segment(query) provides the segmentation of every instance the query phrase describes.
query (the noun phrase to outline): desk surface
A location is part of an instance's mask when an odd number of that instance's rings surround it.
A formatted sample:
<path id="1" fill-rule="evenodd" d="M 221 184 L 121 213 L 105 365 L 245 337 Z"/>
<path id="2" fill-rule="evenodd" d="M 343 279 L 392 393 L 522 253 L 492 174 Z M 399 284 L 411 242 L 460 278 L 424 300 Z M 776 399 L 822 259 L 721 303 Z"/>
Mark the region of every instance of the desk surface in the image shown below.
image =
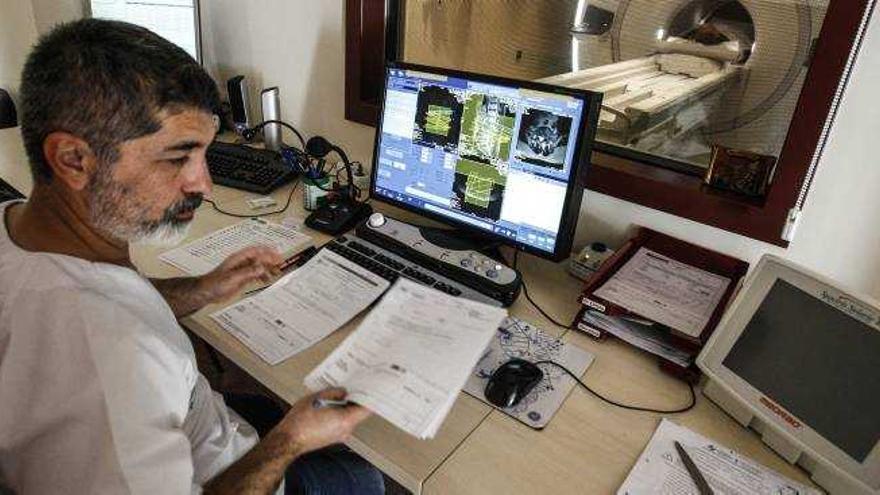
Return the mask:
<path id="1" fill-rule="evenodd" d="M 357 429 L 350 446 L 414 493 L 445 494 L 525 493 L 584 494 L 615 493 L 660 421 L 660 415 L 628 411 L 609 406 L 576 387 L 549 425 L 542 431 L 533 430 L 465 394 L 461 394 L 435 440 L 417 441 L 376 416 Z M 684 404 L 689 397 L 683 383 L 659 372 L 655 358 L 615 340 L 597 342 L 577 332 L 560 329 L 545 321 L 521 296 L 509 312 L 594 353 L 597 359 L 585 375 L 585 381 L 597 390 L 621 401 L 669 409 Z M 208 307 L 181 322 L 283 399 L 292 402 L 307 393 L 302 380 L 356 325 L 359 318 L 311 348 L 276 366 L 269 366 L 206 316 L 218 307 Z M 720 442 L 798 481 L 809 483 L 806 474 L 777 456 L 753 433 L 746 430 L 699 394 L 696 408 L 687 413 L 671 416 L 674 420 Z M 565 273 L 564 264 L 554 264 L 528 256 L 521 256 L 520 267 L 532 295 L 547 311 L 563 320 L 574 314 L 580 283 Z M 31 181 L 17 129 L 0 130 L 0 177 L 27 194 L 31 187 Z M 156 259 L 159 249 L 138 248 L 132 252 L 136 265 L 149 276 L 178 276 L 182 273 Z M 239 220 L 221 215 L 205 205 L 199 210 L 190 237 L 195 238 Z M 211 196 L 222 208 L 249 214 L 245 200 L 255 195 L 217 186 Z M 305 216 L 300 195 L 295 193 L 289 211 L 269 218 L 279 222 L 286 217 L 300 223 Z M 283 206 L 291 185 L 272 194 Z M 408 214 L 396 209 L 380 207 L 385 212 L 406 219 Z M 309 232 L 319 244 L 330 238 L 320 233 Z"/>

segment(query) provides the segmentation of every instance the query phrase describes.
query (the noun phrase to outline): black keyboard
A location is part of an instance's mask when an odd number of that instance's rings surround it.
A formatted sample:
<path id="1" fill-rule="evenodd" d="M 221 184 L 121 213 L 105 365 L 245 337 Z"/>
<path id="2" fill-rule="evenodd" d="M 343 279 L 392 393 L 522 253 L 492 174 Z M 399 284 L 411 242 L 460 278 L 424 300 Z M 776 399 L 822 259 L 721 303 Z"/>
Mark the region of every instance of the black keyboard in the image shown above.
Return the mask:
<path id="1" fill-rule="evenodd" d="M 4 202 L 9 200 L 16 199 L 24 198 L 24 195 L 22 194 L 12 186 L 6 182 L 0 179 L 0 202 Z"/>
<path id="2" fill-rule="evenodd" d="M 295 179 L 296 173 L 282 161 L 280 154 L 273 151 L 253 148 L 248 146 L 218 142 L 214 141 L 209 147 L 206 154 L 209 170 L 214 183 L 260 194 L 266 194 L 279 187 Z"/>
<path id="3" fill-rule="evenodd" d="M 494 305 L 499 306 L 499 302 L 473 289 L 384 249 L 354 235 L 347 234 L 339 237 L 323 246 L 327 249 L 380 276 L 393 283 L 400 277 L 404 277 L 454 296 L 459 296 Z"/>

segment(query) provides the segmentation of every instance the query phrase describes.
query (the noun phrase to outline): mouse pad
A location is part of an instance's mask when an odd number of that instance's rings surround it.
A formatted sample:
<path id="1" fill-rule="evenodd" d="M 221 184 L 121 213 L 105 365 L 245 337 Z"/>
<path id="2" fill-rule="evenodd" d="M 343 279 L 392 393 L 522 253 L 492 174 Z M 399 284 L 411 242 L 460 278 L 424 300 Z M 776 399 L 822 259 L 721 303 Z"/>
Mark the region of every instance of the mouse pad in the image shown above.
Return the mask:
<path id="1" fill-rule="evenodd" d="M 484 396 L 484 391 L 489 378 L 498 366 L 511 359 L 518 358 L 530 361 L 551 360 L 564 366 L 580 377 L 594 361 L 594 355 L 562 340 L 549 335 L 538 328 L 519 319 L 508 317 L 502 323 L 486 351 L 476 365 L 463 390 L 476 398 L 488 403 Z M 545 364 L 539 366 L 545 375 L 534 389 L 515 406 L 501 410 L 516 419 L 535 429 L 540 429 L 546 426 L 577 383 L 558 367 Z"/>

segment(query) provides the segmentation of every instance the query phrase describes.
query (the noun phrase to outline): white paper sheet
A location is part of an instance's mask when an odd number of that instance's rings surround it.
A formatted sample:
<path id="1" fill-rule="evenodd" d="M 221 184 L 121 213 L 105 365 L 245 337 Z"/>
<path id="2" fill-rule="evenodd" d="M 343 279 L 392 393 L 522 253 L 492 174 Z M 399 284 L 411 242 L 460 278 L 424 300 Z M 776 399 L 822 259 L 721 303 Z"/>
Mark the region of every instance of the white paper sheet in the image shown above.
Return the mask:
<path id="1" fill-rule="evenodd" d="M 696 268 L 645 248 L 641 248 L 634 256 L 604 284 L 594 292 L 597 296 L 635 313 L 642 317 L 661 323 L 693 337 L 698 337 L 707 323 L 731 281 L 727 278 Z"/>
<path id="2" fill-rule="evenodd" d="M 419 438 L 430 438 L 434 436 L 454 403 L 468 376 L 506 314 L 506 310 L 461 298 L 457 298 L 401 278 L 363 322 L 331 355 L 306 377 L 305 383 L 312 391 L 331 386 L 341 386 L 348 390 L 348 399 L 368 408 L 403 430 Z"/>
<path id="3" fill-rule="evenodd" d="M 630 321 L 620 317 L 613 317 L 594 310 L 589 310 L 584 313 L 582 321 L 587 324 L 605 331 L 634 346 L 673 362 L 683 367 L 687 367 L 694 362 L 695 355 L 690 354 L 669 343 L 659 331 L 650 326 Z"/>
<path id="4" fill-rule="evenodd" d="M 239 250 L 256 245 L 272 247 L 287 258 L 313 245 L 313 238 L 292 228 L 259 219 L 248 219 L 214 232 L 187 244 L 161 254 L 159 259 L 195 276 L 209 272 L 229 256 Z"/>
<path id="5" fill-rule="evenodd" d="M 339 328 L 378 298 L 390 286 L 388 281 L 328 250 L 321 250 L 302 267 L 290 273 L 268 288 L 255 296 L 243 300 L 211 315 L 214 320 L 267 362 L 274 365 L 311 346 Z"/>
<path id="6" fill-rule="evenodd" d="M 618 491 L 618 495 L 698 495 L 699 491 L 689 474 L 674 446 L 674 441 L 678 441 L 693 460 L 714 492 L 719 495 L 821 495 L 821 492 L 793 481 L 735 452 L 667 419 L 663 419 L 641 456 Z"/>

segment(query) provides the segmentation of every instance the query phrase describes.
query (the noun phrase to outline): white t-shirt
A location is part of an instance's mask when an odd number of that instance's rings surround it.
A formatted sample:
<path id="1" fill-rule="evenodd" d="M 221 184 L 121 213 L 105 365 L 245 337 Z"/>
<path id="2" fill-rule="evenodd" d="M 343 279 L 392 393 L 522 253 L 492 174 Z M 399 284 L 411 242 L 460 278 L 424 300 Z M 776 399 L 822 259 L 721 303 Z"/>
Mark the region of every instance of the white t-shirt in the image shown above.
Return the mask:
<path id="1" fill-rule="evenodd" d="M 200 492 L 202 485 L 235 461 L 257 442 L 256 431 L 230 410 L 197 370 L 192 346 L 166 302 L 147 279 L 131 269 L 103 263 L 95 263 L 69 256 L 25 251 L 11 241 L 4 220 L 0 233 L 0 484 L 18 493 L 111 493 L 176 494 Z M 0 220 L 4 219 L 7 203 L 0 205 Z"/>

